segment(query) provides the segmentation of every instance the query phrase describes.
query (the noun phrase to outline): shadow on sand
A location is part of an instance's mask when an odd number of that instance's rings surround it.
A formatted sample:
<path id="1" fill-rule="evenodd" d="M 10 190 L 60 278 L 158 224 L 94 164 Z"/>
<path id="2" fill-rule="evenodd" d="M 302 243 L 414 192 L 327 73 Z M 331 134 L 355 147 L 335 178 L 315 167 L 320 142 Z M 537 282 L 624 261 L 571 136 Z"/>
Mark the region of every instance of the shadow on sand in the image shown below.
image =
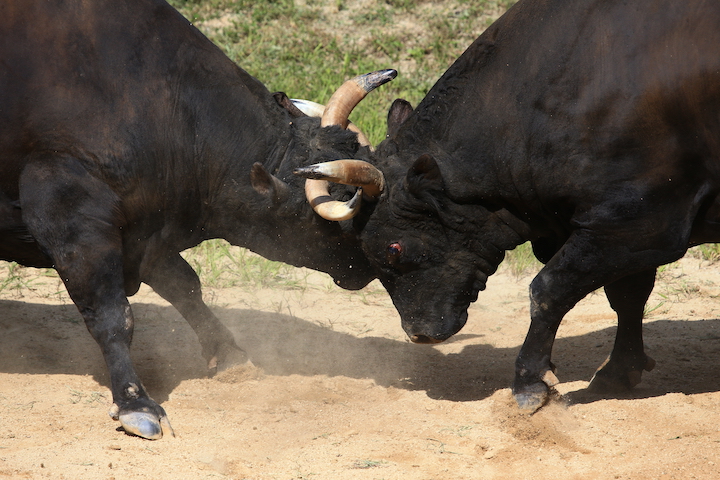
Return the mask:
<path id="1" fill-rule="evenodd" d="M 319 326 L 300 318 L 252 310 L 215 308 L 216 313 L 233 332 L 254 363 L 270 375 L 322 375 L 372 379 L 380 385 L 427 392 L 428 397 L 456 401 L 471 401 L 485 398 L 497 390 L 508 387 L 512 380 L 514 359 L 519 348 L 494 348 L 479 337 L 476 344 L 467 345 L 457 354 L 443 354 L 434 347 L 377 337 L 360 338 Z M 108 377 L 102 356 L 73 305 L 45 305 L 3 300 L 0 304 L 0 370 L 7 373 L 92 375 L 100 384 L 108 386 Z M 675 392 L 688 394 L 720 391 L 720 377 L 711 373 L 720 357 L 720 319 L 689 322 L 658 320 L 645 323 L 645 337 L 650 346 L 647 352 L 658 361 L 657 369 L 644 375 L 643 383 L 629 394 L 606 396 L 592 395 L 581 389 L 568 395 L 570 402 L 591 402 L 601 398 L 645 398 Z M 172 307 L 141 303 L 132 305 L 137 320 L 132 356 L 139 374 L 155 399 L 162 403 L 182 380 L 206 377 L 205 365 L 194 333 Z M 558 366 L 558 376 L 562 382 L 589 380 L 595 369 L 606 357 L 615 329 L 605 329 L 580 336 L 560 338 L 556 341 L 554 360 Z M 455 341 L 470 339 L 460 334 Z"/>

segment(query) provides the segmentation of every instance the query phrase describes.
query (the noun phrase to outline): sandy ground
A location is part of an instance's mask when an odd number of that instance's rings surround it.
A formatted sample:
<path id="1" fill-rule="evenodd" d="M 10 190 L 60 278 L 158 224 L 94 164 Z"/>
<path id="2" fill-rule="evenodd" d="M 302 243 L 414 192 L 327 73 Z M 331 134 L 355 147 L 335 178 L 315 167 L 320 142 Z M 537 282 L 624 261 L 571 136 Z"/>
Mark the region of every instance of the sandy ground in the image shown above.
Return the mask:
<path id="1" fill-rule="evenodd" d="M 601 291 L 590 296 L 569 314 L 561 328 L 554 355 L 563 399 L 530 416 L 517 412 L 510 395 L 513 361 L 528 327 L 527 287 L 530 277 L 517 278 L 501 270 L 471 308 L 469 324 L 449 342 L 434 347 L 408 343 L 387 295 L 377 284 L 357 293 L 341 291 L 321 274 L 309 274 L 306 288 L 297 290 L 207 289 L 206 298 L 249 353 L 257 369 L 235 369 L 207 379 L 195 336 L 174 309 L 147 288 L 131 299 L 137 322 L 133 356 L 146 386 L 167 411 L 178 436 L 153 442 L 125 435 L 106 413 L 111 403 L 103 360 L 74 308 L 52 277 L 29 278 L 29 288 L 0 293 L 0 478 L 105 479 L 310 479 L 314 480 L 607 479 L 720 479 L 720 380 L 715 367 L 720 357 L 720 268 L 688 258 L 664 270 L 649 304 L 645 330 L 648 353 L 659 362 L 632 394 L 605 398 L 584 393 L 584 387 L 613 344 L 615 321 Z"/>

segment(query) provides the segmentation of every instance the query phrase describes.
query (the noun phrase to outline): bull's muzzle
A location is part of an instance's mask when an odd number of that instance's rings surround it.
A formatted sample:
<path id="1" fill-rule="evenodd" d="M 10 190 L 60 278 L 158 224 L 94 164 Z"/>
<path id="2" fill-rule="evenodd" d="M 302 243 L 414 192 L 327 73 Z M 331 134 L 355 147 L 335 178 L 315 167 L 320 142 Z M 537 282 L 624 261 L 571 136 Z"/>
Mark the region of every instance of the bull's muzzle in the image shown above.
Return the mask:
<path id="1" fill-rule="evenodd" d="M 437 339 L 424 335 L 412 335 L 408 338 L 414 343 L 419 344 L 436 344 L 441 343 L 445 340 Z"/>

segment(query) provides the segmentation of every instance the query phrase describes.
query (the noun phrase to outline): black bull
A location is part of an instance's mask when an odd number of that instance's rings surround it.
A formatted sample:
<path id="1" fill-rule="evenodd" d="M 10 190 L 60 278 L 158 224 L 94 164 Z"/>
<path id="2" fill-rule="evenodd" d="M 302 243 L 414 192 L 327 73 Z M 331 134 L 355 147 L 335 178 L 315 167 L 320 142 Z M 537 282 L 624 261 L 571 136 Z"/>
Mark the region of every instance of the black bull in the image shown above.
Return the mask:
<path id="1" fill-rule="evenodd" d="M 689 246 L 720 240 L 720 2 L 712 0 L 661 1 L 593 0 L 521 0 L 480 36 L 446 72 L 414 111 L 406 102 L 396 101 L 389 113 L 388 138 L 379 146 L 373 163 L 384 173 L 385 187 L 376 205 L 369 205 L 361 215 L 370 215 L 361 237 L 364 250 L 376 267 L 402 318 L 403 328 L 416 343 L 442 342 L 460 330 L 467 320 L 467 310 L 509 249 L 529 240 L 544 267 L 530 285 L 531 326 L 517 359 L 513 391 L 520 406 L 532 410 L 543 404 L 556 380 L 550 353 L 562 317 L 581 299 L 601 286 L 618 316 L 618 334 L 611 355 L 592 380 L 595 388 L 630 388 L 639 382 L 643 369 L 650 370 L 655 363 L 643 352 L 642 311 L 654 284 L 656 267 L 681 258 Z M 314 178 L 330 178 L 323 165 L 299 173 Z"/>
<path id="2" fill-rule="evenodd" d="M 356 134 L 344 129 L 348 111 L 369 89 L 393 77 L 393 70 L 363 77 L 363 84 L 339 89 L 321 120 L 307 117 L 282 94 L 270 94 L 264 86 L 232 62 L 163 0 L 86 1 L 6 0 L 0 3 L 0 259 L 56 269 L 103 353 L 110 372 L 114 406 L 111 413 L 131 433 L 158 439 L 167 423 L 164 410 L 148 396 L 129 359 L 134 319 L 127 299 L 144 281 L 179 310 L 196 332 L 211 370 L 247 360 L 228 331 L 203 303 L 198 276 L 178 253 L 207 239 L 222 238 L 273 259 L 328 272 L 344 288 L 360 288 L 376 277 L 349 222 L 341 224 L 317 218 L 304 199 L 303 180 L 292 175 L 294 167 L 319 160 L 368 155 Z"/>

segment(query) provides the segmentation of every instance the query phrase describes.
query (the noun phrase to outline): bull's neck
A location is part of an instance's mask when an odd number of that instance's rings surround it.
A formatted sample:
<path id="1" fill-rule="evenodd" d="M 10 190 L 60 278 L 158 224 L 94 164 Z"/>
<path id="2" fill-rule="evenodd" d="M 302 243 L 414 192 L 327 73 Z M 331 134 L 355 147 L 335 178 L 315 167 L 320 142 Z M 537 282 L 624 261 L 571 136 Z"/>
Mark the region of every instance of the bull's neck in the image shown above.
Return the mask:
<path id="1" fill-rule="evenodd" d="M 486 276 L 493 275 L 504 258 L 506 252 L 515 248 L 530 239 L 530 226 L 523 220 L 508 210 L 503 208 L 492 211 L 480 204 L 455 205 L 452 209 L 456 214 L 456 218 L 463 219 L 457 229 L 462 231 L 463 241 L 474 254 L 476 259 L 476 268 Z"/>
<path id="2" fill-rule="evenodd" d="M 223 77 L 215 70 L 213 79 L 196 79 L 202 84 L 213 85 L 200 88 L 194 86 L 179 100 L 185 102 L 186 116 L 178 119 L 183 138 L 173 137 L 175 142 L 186 142 L 178 150 L 186 153 L 185 161 L 178 160 L 168 174 L 177 189 L 186 193 L 172 201 L 178 202 L 167 207 L 186 210 L 203 231 L 201 240 L 220 236 L 239 244 L 232 239 L 243 233 L 241 227 L 249 218 L 254 202 L 258 201 L 258 194 L 253 190 L 250 180 L 251 166 L 258 161 L 271 173 L 280 165 L 293 138 L 292 130 L 285 111 L 276 102 L 264 85 L 234 65 L 223 62 Z"/>
<path id="3" fill-rule="evenodd" d="M 247 238 L 251 237 L 252 226 L 248 224 L 258 211 L 270 208 L 270 199 L 255 191 L 252 186 L 250 173 L 254 163 L 260 163 L 269 173 L 276 173 L 282 164 L 293 141 L 292 131 L 286 126 L 267 116 L 267 111 L 260 115 L 247 116 L 241 121 L 235 122 L 237 130 L 231 129 L 225 133 L 227 141 L 223 152 L 208 157 L 206 167 L 209 187 L 205 193 L 204 201 L 208 207 L 209 219 L 209 235 L 224 238 L 234 244 L 249 247 Z M 262 127 L 253 129 L 249 124 Z M 213 136 L 217 139 L 217 131 Z"/>

